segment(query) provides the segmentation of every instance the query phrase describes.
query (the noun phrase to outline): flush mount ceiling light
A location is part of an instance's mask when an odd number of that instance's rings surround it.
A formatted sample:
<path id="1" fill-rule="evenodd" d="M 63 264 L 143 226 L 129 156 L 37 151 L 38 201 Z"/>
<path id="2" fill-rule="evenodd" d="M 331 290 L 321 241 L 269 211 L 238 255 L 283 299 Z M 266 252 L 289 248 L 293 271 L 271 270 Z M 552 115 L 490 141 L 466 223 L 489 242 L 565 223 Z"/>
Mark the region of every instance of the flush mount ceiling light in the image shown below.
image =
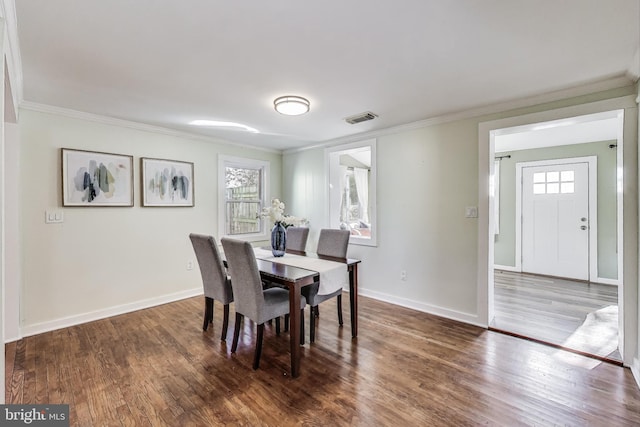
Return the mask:
<path id="1" fill-rule="evenodd" d="M 306 99 L 302 97 L 296 96 L 284 96 L 274 99 L 274 106 L 275 110 L 282 114 L 287 115 L 299 115 L 304 114 L 308 112 L 310 108 L 310 102 Z"/>

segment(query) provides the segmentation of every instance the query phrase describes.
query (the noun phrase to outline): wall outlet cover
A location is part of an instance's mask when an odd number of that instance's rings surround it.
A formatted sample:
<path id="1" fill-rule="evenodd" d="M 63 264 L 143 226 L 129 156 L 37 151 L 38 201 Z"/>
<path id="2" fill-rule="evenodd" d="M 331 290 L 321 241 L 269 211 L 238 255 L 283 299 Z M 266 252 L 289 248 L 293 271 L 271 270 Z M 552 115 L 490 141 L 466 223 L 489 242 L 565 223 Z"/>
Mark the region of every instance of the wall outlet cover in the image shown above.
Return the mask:
<path id="1" fill-rule="evenodd" d="M 468 218 L 477 218 L 478 216 L 478 208 L 474 206 L 470 206 L 465 208 L 465 217 Z"/>

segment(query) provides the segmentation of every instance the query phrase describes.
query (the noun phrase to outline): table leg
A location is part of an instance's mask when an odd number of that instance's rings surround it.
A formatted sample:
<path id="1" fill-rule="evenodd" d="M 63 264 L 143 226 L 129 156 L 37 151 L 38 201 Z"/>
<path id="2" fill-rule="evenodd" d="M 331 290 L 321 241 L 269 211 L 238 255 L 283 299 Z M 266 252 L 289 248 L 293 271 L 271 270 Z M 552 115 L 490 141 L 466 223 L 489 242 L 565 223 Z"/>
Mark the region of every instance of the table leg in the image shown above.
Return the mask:
<path id="1" fill-rule="evenodd" d="M 358 329 L 357 321 L 358 317 L 357 301 L 358 273 L 357 275 L 358 264 L 354 264 L 349 268 L 350 304 L 351 324 L 352 338 L 357 337 Z"/>
<path id="2" fill-rule="evenodd" d="M 291 373 L 292 377 L 298 377 L 299 373 L 301 352 L 300 349 L 300 334 L 301 316 L 300 309 L 301 311 L 300 302 L 301 296 L 300 287 L 294 284 L 289 287 L 290 311 L 289 327 L 290 341 L 291 363 Z"/>

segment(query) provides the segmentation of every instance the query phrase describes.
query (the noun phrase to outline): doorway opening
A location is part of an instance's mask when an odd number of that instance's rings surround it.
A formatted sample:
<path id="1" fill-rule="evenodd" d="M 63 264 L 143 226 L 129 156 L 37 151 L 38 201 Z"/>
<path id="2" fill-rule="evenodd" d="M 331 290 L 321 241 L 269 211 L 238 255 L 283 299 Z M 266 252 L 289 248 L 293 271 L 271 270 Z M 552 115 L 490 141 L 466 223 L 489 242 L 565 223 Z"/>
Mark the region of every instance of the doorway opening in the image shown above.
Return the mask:
<path id="1" fill-rule="evenodd" d="M 489 167 L 493 185 L 490 191 L 490 224 L 488 325 L 492 329 L 541 342 L 599 359 L 621 364 L 623 336 L 622 309 L 622 148 L 623 109 L 561 119 L 490 130 L 490 152 L 496 161 Z"/>

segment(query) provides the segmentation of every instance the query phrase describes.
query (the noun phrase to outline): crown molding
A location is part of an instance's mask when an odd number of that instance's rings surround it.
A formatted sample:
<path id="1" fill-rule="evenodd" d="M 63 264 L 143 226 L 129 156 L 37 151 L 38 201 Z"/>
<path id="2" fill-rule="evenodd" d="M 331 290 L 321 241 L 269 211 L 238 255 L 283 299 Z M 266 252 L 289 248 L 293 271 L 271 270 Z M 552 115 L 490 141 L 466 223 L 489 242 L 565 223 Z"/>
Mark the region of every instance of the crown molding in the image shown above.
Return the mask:
<path id="1" fill-rule="evenodd" d="M 355 134 L 304 147 L 286 150 L 282 153 L 286 155 L 318 148 L 326 148 L 337 145 L 404 132 L 450 122 L 494 114 L 571 98 L 628 86 L 632 83 L 627 75 L 623 74 L 606 79 L 596 81 L 583 85 L 504 102 L 487 105 L 434 117 L 414 122 L 373 131 Z"/>
<path id="2" fill-rule="evenodd" d="M 287 155 L 319 148 L 327 148 L 332 146 L 390 135 L 450 122 L 499 113 L 575 97 L 628 86 L 632 84 L 627 75 L 620 75 L 615 77 L 575 87 L 505 102 L 492 104 L 430 118 L 405 124 L 368 132 L 359 133 L 298 148 L 279 150 L 250 145 L 157 126 L 54 106 L 26 101 L 20 102 L 20 109 L 58 115 L 88 121 L 128 128 L 153 133 L 227 145 L 265 152 Z"/>
<path id="3" fill-rule="evenodd" d="M 167 128 L 159 126 L 152 125 L 106 116 L 90 113 L 54 106 L 27 101 L 23 101 L 20 105 L 20 109 L 56 115 L 108 125 L 122 127 L 152 133 L 168 136 L 183 138 L 244 148 L 259 151 L 280 154 L 282 154 L 282 150 L 278 150 L 239 143 L 235 142 Z"/>

